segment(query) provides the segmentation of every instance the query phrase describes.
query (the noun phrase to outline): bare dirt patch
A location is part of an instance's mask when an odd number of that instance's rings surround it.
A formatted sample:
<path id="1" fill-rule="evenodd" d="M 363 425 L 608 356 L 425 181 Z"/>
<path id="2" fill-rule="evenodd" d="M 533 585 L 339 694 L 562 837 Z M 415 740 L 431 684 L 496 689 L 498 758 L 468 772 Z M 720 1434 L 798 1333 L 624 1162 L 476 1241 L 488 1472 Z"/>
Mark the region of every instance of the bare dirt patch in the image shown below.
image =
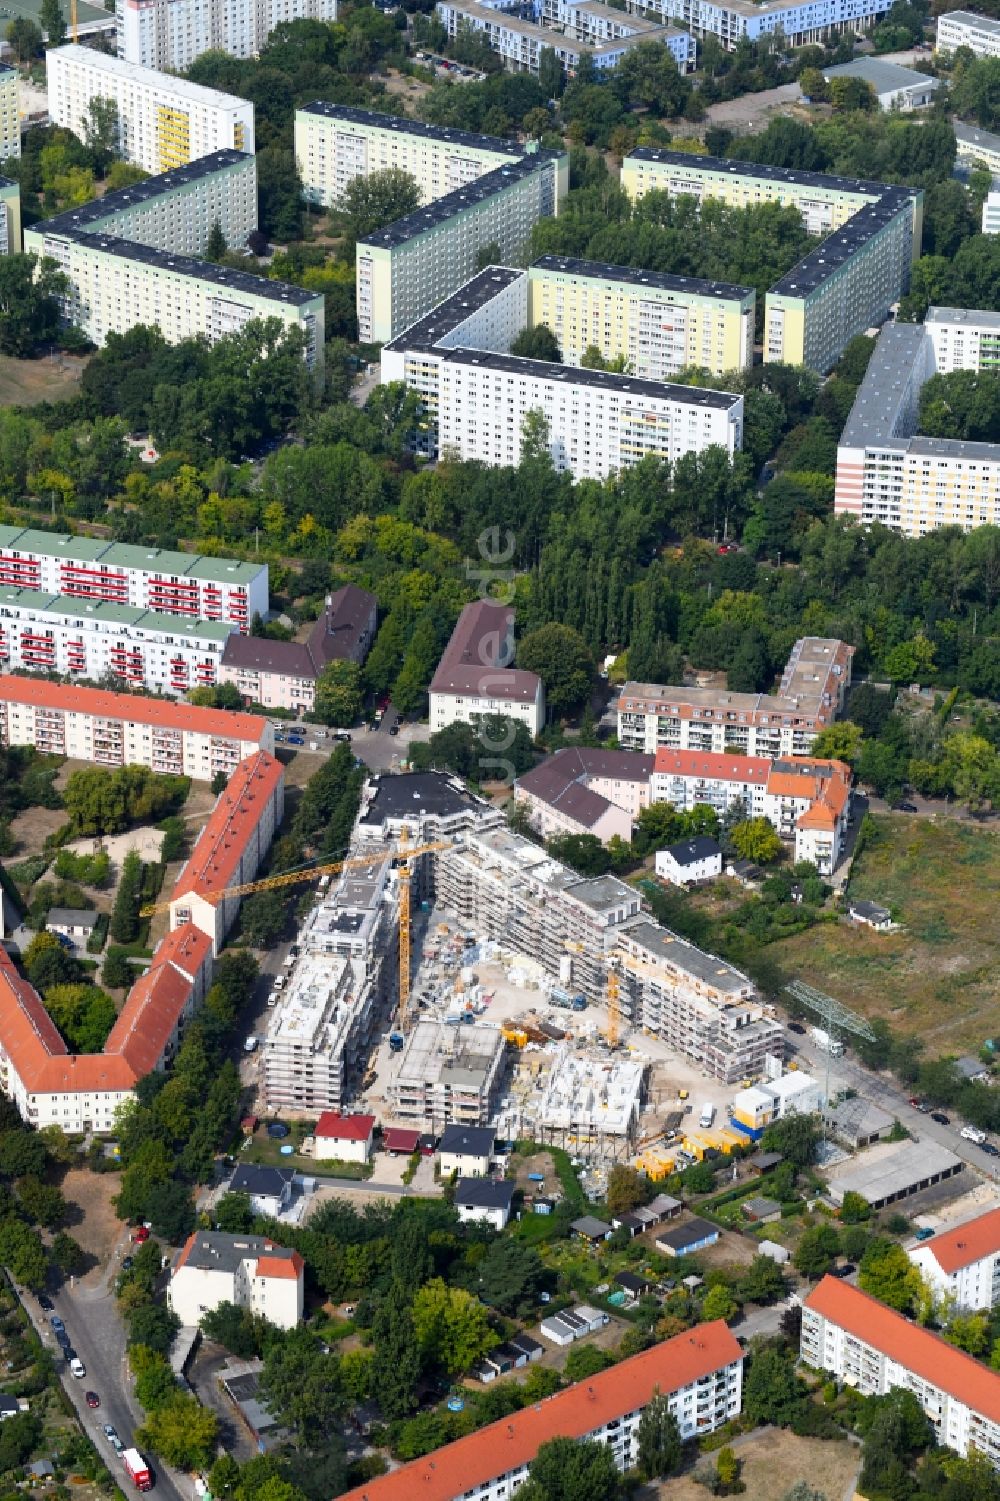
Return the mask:
<path id="1" fill-rule="evenodd" d="M 69 399 L 78 393 L 81 375 L 88 361 L 74 356 L 58 355 L 51 359 L 47 357 L 33 360 L 23 360 L 0 355 L 0 405 L 31 406 L 42 402 Z"/>
<path id="2" fill-rule="evenodd" d="M 18 850 L 13 862 L 42 852 L 46 839 L 66 824 L 66 814 L 60 809 L 51 809 L 34 806 L 19 812 L 11 822 L 12 832 L 18 843 Z"/>
<path id="3" fill-rule="evenodd" d="M 788 1432 L 769 1429 L 736 1441 L 733 1447 L 743 1463 L 742 1477 L 747 1501 L 779 1501 L 796 1481 L 804 1479 L 830 1501 L 841 1501 L 852 1485 L 860 1464 L 860 1450 L 848 1441 L 825 1441 L 797 1437 Z M 693 1481 L 690 1474 L 655 1486 L 643 1487 L 637 1494 L 641 1501 L 703 1501 L 708 1492 Z M 703 1463 L 715 1463 L 710 1455 Z"/>
<path id="4" fill-rule="evenodd" d="M 87 1254 L 97 1261 L 102 1272 L 110 1262 L 118 1239 L 122 1232 L 122 1224 L 111 1202 L 120 1189 L 121 1182 L 119 1173 L 96 1174 L 84 1168 L 71 1168 L 66 1172 L 61 1186 L 63 1193 L 71 1207 L 71 1233 Z"/>
<path id="5" fill-rule="evenodd" d="M 553 1159 L 549 1152 L 544 1151 L 527 1158 L 516 1158 L 512 1160 L 516 1163 L 516 1184 L 518 1189 L 526 1194 L 561 1195 L 562 1190 Z M 540 1183 L 529 1178 L 529 1174 L 542 1174 L 544 1181 Z"/>

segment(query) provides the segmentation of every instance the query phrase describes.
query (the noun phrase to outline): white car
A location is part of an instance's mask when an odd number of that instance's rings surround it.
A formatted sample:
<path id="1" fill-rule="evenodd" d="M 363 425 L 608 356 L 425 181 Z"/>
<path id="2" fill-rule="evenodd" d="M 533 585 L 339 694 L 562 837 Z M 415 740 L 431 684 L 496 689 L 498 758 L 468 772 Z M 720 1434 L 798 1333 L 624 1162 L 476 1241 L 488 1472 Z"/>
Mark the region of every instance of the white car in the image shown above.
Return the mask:
<path id="1" fill-rule="evenodd" d="M 246 1037 L 244 1045 L 244 1051 L 249 1054 L 255 1052 L 258 1046 L 259 1039 L 254 1035 Z"/>
<path id="2" fill-rule="evenodd" d="M 970 1125 L 963 1127 L 960 1133 L 961 1138 L 980 1145 L 987 1140 L 985 1131 L 983 1131 Z"/>
<path id="3" fill-rule="evenodd" d="M 84 1379 L 86 1375 L 86 1368 L 80 1357 L 75 1357 L 70 1363 L 70 1370 L 73 1376 L 77 1379 Z"/>
<path id="4" fill-rule="evenodd" d="M 278 1000 L 278 994 L 276 990 L 272 990 L 267 999 L 267 1005 L 270 1009 L 276 1007 Z"/>

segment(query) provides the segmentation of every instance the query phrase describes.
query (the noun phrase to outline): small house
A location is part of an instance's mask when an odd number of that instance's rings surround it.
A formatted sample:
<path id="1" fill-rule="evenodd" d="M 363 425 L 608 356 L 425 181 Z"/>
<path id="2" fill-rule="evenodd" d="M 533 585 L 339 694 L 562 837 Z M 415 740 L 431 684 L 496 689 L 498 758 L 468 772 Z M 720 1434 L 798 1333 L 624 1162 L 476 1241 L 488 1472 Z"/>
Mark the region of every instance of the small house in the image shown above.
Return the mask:
<path id="1" fill-rule="evenodd" d="M 658 878 L 680 886 L 708 881 L 720 876 L 722 872 L 722 853 L 718 842 L 708 836 L 702 835 L 689 840 L 679 842 L 655 853 L 655 871 Z"/>
<path id="2" fill-rule="evenodd" d="M 758 1248 L 759 1254 L 766 1256 L 777 1264 L 782 1266 L 790 1260 L 790 1253 L 787 1248 L 776 1242 L 766 1239 L 760 1241 Z"/>
<path id="3" fill-rule="evenodd" d="M 872 902 L 861 900 L 850 900 L 848 904 L 848 916 L 854 923 L 867 926 L 878 932 L 890 931 L 893 925 L 891 912 L 884 907 Z"/>
<path id="4" fill-rule="evenodd" d="M 375 1121 L 374 1115 L 364 1114 L 344 1116 L 332 1111 L 325 1111 L 320 1117 L 315 1130 L 314 1156 L 318 1160 L 346 1161 L 366 1164 L 371 1160 Z"/>
<path id="5" fill-rule="evenodd" d="M 455 1174 L 462 1178 L 484 1177 L 488 1175 L 494 1152 L 496 1133 L 491 1127 L 468 1127 L 458 1124 L 446 1126 L 439 1144 L 440 1169 L 443 1178 Z"/>
<path id="6" fill-rule="evenodd" d="M 968 1055 L 964 1055 L 954 1060 L 952 1067 L 961 1080 L 966 1082 L 989 1083 L 992 1076 L 989 1068 L 978 1058 Z"/>
<path id="7" fill-rule="evenodd" d="M 503 1230 L 509 1222 L 515 1185 L 508 1181 L 495 1181 L 484 1178 L 460 1178 L 455 1187 L 454 1206 L 461 1222 L 485 1221 L 498 1231 Z"/>
<path id="8" fill-rule="evenodd" d="M 894 1125 L 894 1117 L 863 1097 L 855 1097 L 843 1101 L 833 1107 L 828 1107 L 823 1113 L 824 1123 L 836 1139 L 853 1150 L 860 1150 L 889 1135 Z"/>
<path id="9" fill-rule="evenodd" d="M 741 1206 L 741 1211 L 744 1217 L 753 1224 L 764 1224 L 779 1220 L 781 1216 L 781 1205 L 778 1201 L 762 1196 L 756 1196 L 744 1201 Z"/>
<path id="10" fill-rule="evenodd" d="M 693 1217 L 687 1222 L 663 1233 L 655 1242 L 656 1248 L 665 1254 L 674 1257 L 690 1255 L 717 1243 L 720 1237 L 720 1231 L 716 1226 L 699 1217 Z"/>
<path id="11" fill-rule="evenodd" d="M 294 1177 L 294 1169 L 245 1164 L 240 1164 L 234 1170 L 229 1186 L 229 1192 L 248 1194 L 253 1213 L 277 1219 L 291 1202 Z"/>
<path id="12" fill-rule="evenodd" d="M 628 1271 L 623 1271 L 615 1276 L 614 1280 L 618 1287 L 624 1291 L 629 1302 L 635 1302 L 653 1290 L 653 1283 L 648 1279 L 638 1274 Z"/>
<path id="13" fill-rule="evenodd" d="M 609 1240 L 613 1232 L 613 1226 L 602 1221 L 591 1215 L 584 1215 L 571 1223 L 570 1228 L 574 1234 L 594 1245 Z"/>
<path id="14" fill-rule="evenodd" d="M 46 931 L 65 938 L 75 947 L 86 944 L 98 924 L 98 911 L 91 909 L 75 909 L 54 907 L 49 910 L 46 922 Z"/>

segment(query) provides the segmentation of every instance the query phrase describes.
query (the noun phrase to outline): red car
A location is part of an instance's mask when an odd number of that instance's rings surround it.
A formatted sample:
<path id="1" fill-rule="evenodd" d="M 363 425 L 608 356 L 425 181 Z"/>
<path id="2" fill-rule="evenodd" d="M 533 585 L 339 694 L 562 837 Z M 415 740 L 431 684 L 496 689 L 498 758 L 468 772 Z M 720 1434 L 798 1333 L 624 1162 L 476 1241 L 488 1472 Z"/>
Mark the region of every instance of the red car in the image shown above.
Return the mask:
<path id="1" fill-rule="evenodd" d="M 100 1407 L 100 1400 L 99 1395 L 95 1392 L 90 1390 L 85 1393 L 85 1398 L 88 1408 L 92 1409 L 96 1409 Z"/>
<path id="2" fill-rule="evenodd" d="M 132 1244 L 141 1244 L 149 1239 L 150 1233 L 148 1229 L 144 1226 L 140 1226 L 132 1232 L 131 1237 Z"/>

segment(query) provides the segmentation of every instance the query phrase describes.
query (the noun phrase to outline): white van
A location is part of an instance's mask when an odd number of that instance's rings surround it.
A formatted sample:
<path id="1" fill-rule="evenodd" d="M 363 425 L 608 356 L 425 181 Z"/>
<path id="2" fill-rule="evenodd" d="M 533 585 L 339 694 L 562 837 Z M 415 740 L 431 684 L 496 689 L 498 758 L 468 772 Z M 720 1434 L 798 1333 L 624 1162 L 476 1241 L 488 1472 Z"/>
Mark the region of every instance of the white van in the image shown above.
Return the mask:
<path id="1" fill-rule="evenodd" d="M 281 991 L 284 987 L 286 983 L 286 977 L 280 974 L 274 978 L 274 991 Z"/>
<path id="2" fill-rule="evenodd" d="M 707 1102 L 702 1105 L 699 1120 L 699 1126 L 702 1128 L 710 1128 L 713 1124 L 715 1117 L 715 1106 Z"/>
<path id="3" fill-rule="evenodd" d="M 256 1051 L 258 1044 L 258 1039 L 256 1035 L 251 1035 L 246 1038 L 244 1045 L 244 1051 L 249 1054 Z"/>
<path id="4" fill-rule="evenodd" d="M 86 1375 L 86 1369 L 84 1363 L 76 1356 L 70 1363 L 70 1369 L 73 1376 L 78 1379 L 84 1379 Z"/>
<path id="5" fill-rule="evenodd" d="M 960 1136 L 964 1139 L 979 1145 L 986 1141 L 986 1133 L 980 1129 L 970 1125 L 966 1125 L 960 1132 Z"/>

